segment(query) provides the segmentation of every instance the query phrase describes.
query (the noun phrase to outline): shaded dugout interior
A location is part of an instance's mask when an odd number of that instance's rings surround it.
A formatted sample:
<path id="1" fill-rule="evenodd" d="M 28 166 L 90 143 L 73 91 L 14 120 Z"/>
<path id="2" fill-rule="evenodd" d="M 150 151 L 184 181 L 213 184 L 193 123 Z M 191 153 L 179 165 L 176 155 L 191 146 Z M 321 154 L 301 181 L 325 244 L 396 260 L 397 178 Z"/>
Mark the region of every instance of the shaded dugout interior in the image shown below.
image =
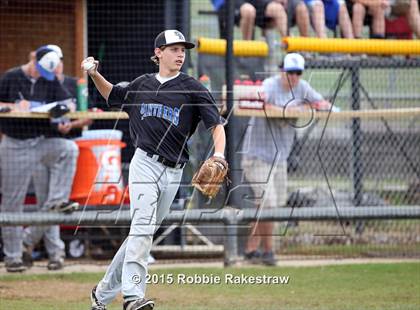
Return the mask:
<path id="1" fill-rule="evenodd" d="M 187 28 L 187 22 L 183 22 L 185 16 L 182 12 L 184 5 L 172 6 L 171 1 L 159 0 L 151 2 L 141 1 L 129 1 L 119 2 L 111 1 L 89 0 L 87 4 L 87 29 L 88 55 L 93 56 L 100 61 L 100 71 L 110 82 L 114 84 L 124 81 L 130 81 L 145 73 L 156 72 L 157 68 L 150 58 L 153 53 L 155 36 L 166 28 L 175 28 L 183 30 Z M 128 128 L 128 119 L 117 122 L 116 128 L 124 132 L 124 140 L 128 145 L 122 152 L 122 162 L 129 162 L 134 152 L 130 139 Z M 107 107 L 90 79 L 89 84 L 90 102 L 99 107 Z M 93 129 L 114 128 L 114 120 L 98 120 L 90 127 Z"/>

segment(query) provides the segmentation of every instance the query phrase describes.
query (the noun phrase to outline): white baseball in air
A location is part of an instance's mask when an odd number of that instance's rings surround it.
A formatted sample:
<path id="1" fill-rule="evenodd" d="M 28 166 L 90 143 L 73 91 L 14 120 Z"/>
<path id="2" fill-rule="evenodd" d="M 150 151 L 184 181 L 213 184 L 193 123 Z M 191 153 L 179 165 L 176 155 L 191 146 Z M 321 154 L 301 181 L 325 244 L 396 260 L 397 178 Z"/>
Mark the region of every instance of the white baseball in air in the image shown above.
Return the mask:
<path id="1" fill-rule="evenodd" d="M 95 67 L 95 63 L 93 62 L 85 62 L 83 65 L 83 69 L 86 71 L 88 71 L 94 68 Z"/>

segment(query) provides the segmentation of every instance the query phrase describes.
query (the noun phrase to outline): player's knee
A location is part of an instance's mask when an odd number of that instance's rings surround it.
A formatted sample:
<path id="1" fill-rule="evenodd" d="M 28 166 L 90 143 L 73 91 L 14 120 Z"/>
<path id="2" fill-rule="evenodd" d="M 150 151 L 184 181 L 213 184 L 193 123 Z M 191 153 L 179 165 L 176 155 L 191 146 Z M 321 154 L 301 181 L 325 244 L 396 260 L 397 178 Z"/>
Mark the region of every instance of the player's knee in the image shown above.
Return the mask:
<path id="1" fill-rule="evenodd" d="M 254 20 L 256 17 L 256 11 L 255 7 L 248 3 L 244 3 L 240 8 L 240 13 L 241 19 L 250 20 Z"/>
<path id="2" fill-rule="evenodd" d="M 129 236 L 129 240 L 127 244 L 126 253 L 126 261 L 142 263 L 147 263 L 148 256 L 149 256 L 152 245 L 152 235 L 142 236 L 135 236 L 131 235 L 133 236 Z"/>

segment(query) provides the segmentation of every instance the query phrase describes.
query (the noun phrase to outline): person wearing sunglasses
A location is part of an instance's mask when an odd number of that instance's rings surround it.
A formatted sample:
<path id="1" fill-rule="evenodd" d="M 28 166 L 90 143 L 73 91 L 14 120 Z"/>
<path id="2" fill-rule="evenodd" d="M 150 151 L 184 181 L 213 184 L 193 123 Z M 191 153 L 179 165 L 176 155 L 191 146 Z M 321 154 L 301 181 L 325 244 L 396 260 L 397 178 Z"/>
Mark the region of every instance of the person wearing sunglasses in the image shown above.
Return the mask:
<path id="1" fill-rule="evenodd" d="M 252 201 L 252 207 L 263 208 L 284 207 L 287 201 L 287 159 L 290 153 L 294 141 L 296 124 L 289 119 L 269 119 L 258 117 L 252 117 L 244 137 L 242 166 L 243 172 L 243 185 L 252 189 L 255 199 L 248 199 L 247 202 Z M 305 60 L 300 54 L 290 53 L 285 56 L 280 74 L 266 79 L 263 83 L 263 95 L 265 103 L 276 108 L 291 110 L 310 109 L 313 104 L 325 107 L 331 107 L 329 103 L 323 99 L 322 95 L 313 89 L 308 82 L 300 78 L 305 68 Z M 273 222 L 261 222 L 257 221 L 251 225 L 245 250 L 245 261 L 252 263 L 262 263 L 266 265 L 277 265 L 273 249 Z"/>

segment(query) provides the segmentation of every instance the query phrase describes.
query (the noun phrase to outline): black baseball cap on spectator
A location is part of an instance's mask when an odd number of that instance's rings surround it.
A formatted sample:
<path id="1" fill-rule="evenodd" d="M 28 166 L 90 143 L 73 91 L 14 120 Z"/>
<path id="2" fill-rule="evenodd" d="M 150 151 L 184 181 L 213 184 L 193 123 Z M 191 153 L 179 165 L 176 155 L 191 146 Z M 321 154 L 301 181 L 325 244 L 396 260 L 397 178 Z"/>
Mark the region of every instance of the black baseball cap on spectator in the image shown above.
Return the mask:
<path id="1" fill-rule="evenodd" d="M 186 49 L 191 49 L 195 47 L 195 44 L 190 42 L 186 41 L 184 36 L 180 31 L 176 30 L 165 30 L 157 35 L 157 36 L 154 43 L 155 48 L 160 48 L 164 46 L 167 46 L 175 44 L 182 44 L 184 45 Z"/>

